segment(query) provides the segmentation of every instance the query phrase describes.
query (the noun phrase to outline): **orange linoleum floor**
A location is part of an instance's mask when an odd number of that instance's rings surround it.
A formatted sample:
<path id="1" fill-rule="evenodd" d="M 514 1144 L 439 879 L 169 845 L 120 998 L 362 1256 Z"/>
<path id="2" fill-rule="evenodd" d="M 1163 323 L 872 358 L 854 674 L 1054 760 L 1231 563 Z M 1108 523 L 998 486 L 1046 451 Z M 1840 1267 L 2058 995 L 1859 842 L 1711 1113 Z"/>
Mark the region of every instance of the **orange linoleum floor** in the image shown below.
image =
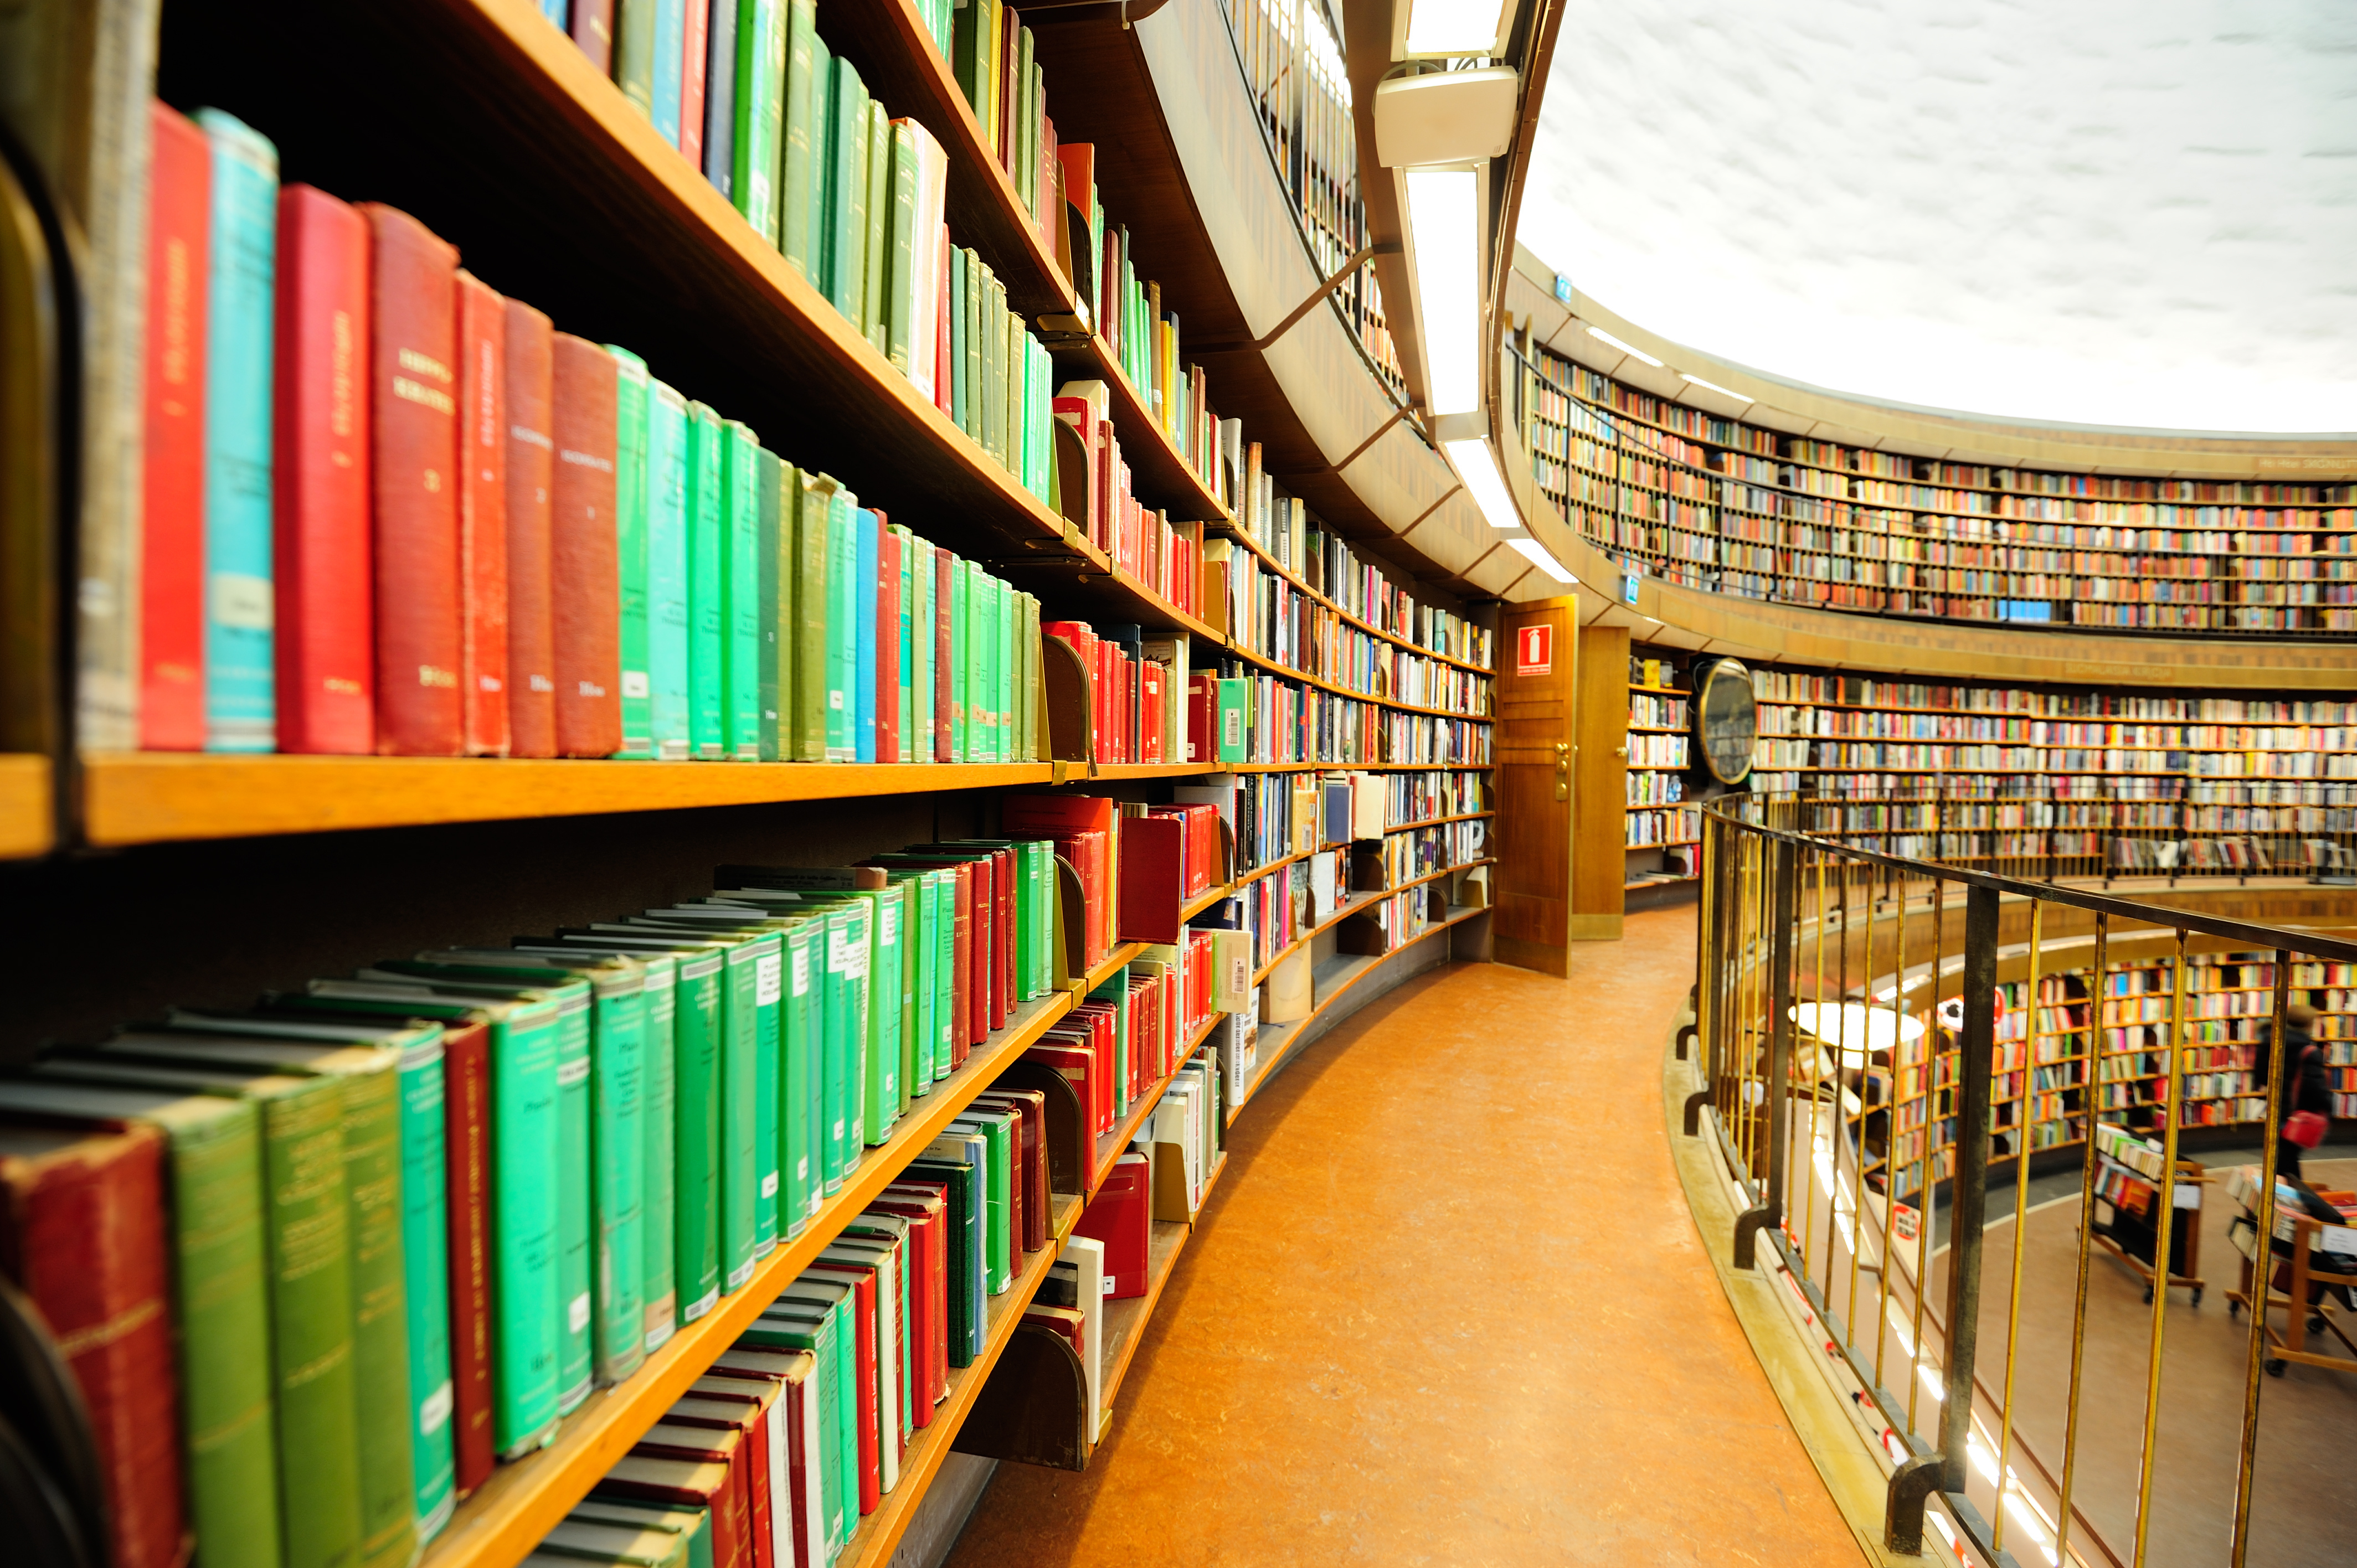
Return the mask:
<path id="1" fill-rule="evenodd" d="M 1691 908 L 1631 916 L 1624 941 L 1577 946 L 1568 981 L 1499 965 L 1458 963 L 1412 980 L 1312 1045 L 1250 1105 L 1231 1134 L 1230 1165 L 1178 1263 L 1115 1402 L 1114 1430 L 1083 1474 L 1003 1464 L 949 1559 L 951 1568 L 1189 1564 L 1857 1564 L 1863 1559 L 1779 1407 L 1707 1263 L 1665 1146 L 1659 1058 L 1692 976 Z"/>

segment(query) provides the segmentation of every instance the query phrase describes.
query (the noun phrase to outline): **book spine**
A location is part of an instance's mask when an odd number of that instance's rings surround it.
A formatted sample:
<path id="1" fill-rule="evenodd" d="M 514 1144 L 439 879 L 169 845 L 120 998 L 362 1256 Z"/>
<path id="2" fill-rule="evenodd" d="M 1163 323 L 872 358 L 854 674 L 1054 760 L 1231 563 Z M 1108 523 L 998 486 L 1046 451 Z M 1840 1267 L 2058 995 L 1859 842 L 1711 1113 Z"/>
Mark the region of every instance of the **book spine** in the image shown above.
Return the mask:
<path id="1" fill-rule="evenodd" d="M 177 1387 L 173 1372 L 169 1294 L 171 1263 L 165 1227 L 164 1139 L 151 1128 L 136 1126 L 119 1132 L 96 1133 L 41 1160 L 0 1157 L 0 1269 L 29 1295 L 78 1385 L 101 1470 L 113 1563 L 126 1568 L 174 1568 L 185 1552 Z"/>
<path id="2" fill-rule="evenodd" d="M 789 928 L 783 935 L 780 1041 L 780 1236 L 797 1235 L 819 1207 L 815 1137 L 818 1122 L 817 1019 L 813 1011 L 819 1003 L 813 983 L 813 941 L 819 929 L 815 922 L 802 922 Z"/>
<path id="3" fill-rule="evenodd" d="M 557 688 L 554 703 L 557 754 L 567 757 L 607 757 L 621 747 L 619 645 L 619 568 L 615 528 L 615 448 L 618 376 L 614 361 L 603 349 L 568 334 L 554 334 L 553 359 L 555 456 L 551 535 L 553 638 Z"/>
<path id="4" fill-rule="evenodd" d="M 647 960 L 644 1100 L 641 1109 L 644 1175 L 643 1281 L 644 1347 L 649 1355 L 670 1341 L 678 1324 L 675 1246 L 676 1047 L 677 960 L 665 956 Z"/>
<path id="5" fill-rule="evenodd" d="M 494 1242 L 491 1259 L 493 1441 L 501 1458 L 513 1458 L 544 1445 L 554 1434 L 557 1413 L 558 1335 L 561 1309 L 557 1262 L 557 1035 L 554 1010 L 542 1005 L 525 1016 L 494 1024 L 489 1059 L 491 1172 L 489 1232 Z"/>
<path id="6" fill-rule="evenodd" d="M 342 1091 L 338 1080 L 323 1079 L 264 1103 L 271 1283 L 271 1325 L 285 1568 L 352 1568 L 361 1533 L 361 1484 L 355 1377 L 352 1242 L 344 1146 Z"/>
<path id="7" fill-rule="evenodd" d="M 407 1349 L 415 1526 L 420 1541 L 432 1539 L 447 1523 L 456 1506 L 456 1471 L 452 1421 L 455 1401 L 450 1349 L 451 1307 L 447 1242 L 447 1056 L 442 1037 L 405 1051 L 400 1067 L 398 1116 L 404 1300 Z"/>
<path id="8" fill-rule="evenodd" d="M 410 1397 L 404 1222 L 401 1084 L 397 1070 L 355 1073 L 339 1079 L 344 1094 L 343 1147 L 351 1218 L 354 1395 L 358 1415 L 362 1530 L 358 1561 L 361 1568 L 405 1568 L 416 1547 L 416 1480 L 412 1436 L 417 1411 Z"/>
<path id="9" fill-rule="evenodd" d="M 279 192 L 273 493 L 274 525 L 274 581 L 278 746 L 287 752 L 368 755 L 374 749 L 370 435 L 370 238 L 367 222 L 351 207 L 307 186 L 295 185 Z"/>
<path id="10" fill-rule="evenodd" d="M 656 131 L 676 148 L 682 145 L 683 102 L 683 64 L 686 37 L 688 0 L 656 0 L 654 28 L 651 91 L 651 118 Z"/>
<path id="11" fill-rule="evenodd" d="M 760 760 L 762 732 L 763 622 L 761 595 L 761 505 L 759 491 L 759 449 L 750 429 L 738 421 L 723 421 L 721 427 L 721 494 L 726 548 L 723 601 L 724 659 L 723 705 L 725 755 L 736 760 Z"/>
<path id="12" fill-rule="evenodd" d="M 511 752 L 507 535 L 507 429 L 505 352 L 505 300 L 463 270 L 457 275 L 460 410 L 458 426 L 462 728 L 468 755 L 504 757 Z"/>
<path id="13" fill-rule="evenodd" d="M 820 1042 L 822 1124 L 819 1130 L 819 1199 L 839 1191 L 853 1164 L 857 1079 L 854 1067 L 855 1036 L 861 1026 L 852 1014 L 850 983 L 850 935 L 855 911 L 842 906 L 826 910 L 823 940 L 813 935 L 813 961 L 820 970 L 823 1033 Z"/>
<path id="14" fill-rule="evenodd" d="M 600 75 L 611 74 L 615 55 L 614 14 L 615 0 L 569 0 L 569 33 Z M 565 0 L 544 0 L 544 5 L 564 4 Z"/>
<path id="15" fill-rule="evenodd" d="M 944 549 L 933 552 L 933 583 L 928 607 L 930 632 L 934 643 L 931 663 L 931 715 L 933 761 L 944 763 L 954 761 L 952 707 L 956 674 L 952 641 L 953 575 L 958 559 Z"/>
<path id="16" fill-rule="evenodd" d="M 920 564 L 920 542 L 908 529 L 896 527 L 893 532 L 898 543 L 896 583 L 897 624 L 888 628 L 897 649 L 897 686 L 895 715 L 898 761 L 924 761 L 922 725 L 915 708 L 919 652 L 915 634 L 919 607 Z"/>
<path id="17" fill-rule="evenodd" d="M 648 659 L 654 754 L 662 760 L 685 760 L 691 757 L 688 495 L 689 433 L 686 401 L 673 389 L 656 381 L 650 403 L 646 500 L 650 650 Z"/>
<path id="18" fill-rule="evenodd" d="M 272 145 L 230 115 L 205 109 L 196 115 L 210 144 L 211 195 L 206 336 L 205 442 L 205 632 L 206 749 L 217 752 L 268 752 L 275 746 L 272 483 L 272 398 L 277 159 Z"/>
<path id="19" fill-rule="evenodd" d="M 733 35 L 734 0 L 681 0 L 683 14 L 678 147 L 692 167 L 702 173 L 706 164 L 705 141 L 707 75 L 716 5 L 728 11 L 730 30 Z"/>
<path id="20" fill-rule="evenodd" d="M 362 205 L 373 237 L 371 415 L 374 445 L 371 478 L 374 499 L 377 750 L 383 755 L 456 756 L 462 753 L 458 523 L 457 489 L 456 251 L 405 214 L 380 204 Z"/>
<path id="21" fill-rule="evenodd" d="M 917 236 L 919 160 L 913 125 L 901 120 L 891 124 L 890 149 L 891 160 L 888 278 L 885 316 L 887 353 L 897 369 L 909 375 L 917 368 L 914 340 L 918 304 L 930 293 L 930 280 L 919 276 Z M 919 389 L 930 395 L 929 378 Z"/>
<path id="22" fill-rule="evenodd" d="M 602 1387 L 621 1381 L 639 1368 L 645 1355 L 644 1161 L 646 1153 L 643 1124 L 648 1024 L 647 996 L 642 978 L 635 977 L 600 989 L 593 1005 L 592 1135 L 596 1237 L 594 1334 L 594 1379 Z"/>
<path id="23" fill-rule="evenodd" d="M 833 60 L 833 96 L 827 126 L 830 150 L 824 229 L 827 247 L 826 288 L 831 302 L 848 323 L 860 329 L 866 274 L 862 246 L 866 234 L 866 212 L 869 117 L 867 94 L 857 72 L 847 59 Z"/>
<path id="24" fill-rule="evenodd" d="M 147 281 L 147 352 L 140 586 L 139 746 L 149 750 L 201 750 L 205 744 L 205 409 L 207 287 L 210 262 L 210 151 L 203 131 L 159 102 L 153 106 L 154 156 Z"/>
<path id="25" fill-rule="evenodd" d="M 551 533 L 554 475 L 552 327 L 544 314 L 511 298 L 504 303 L 504 397 L 508 441 L 505 463 L 508 595 L 508 684 L 511 756 L 529 757 L 555 757 L 554 637 L 551 574 Z"/>
<path id="26" fill-rule="evenodd" d="M 815 70 L 815 0 L 781 0 L 784 32 L 784 81 L 780 115 L 781 127 L 776 179 L 778 215 L 774 229 L 776 242 L 789 266 L 816 285 L 818 279 L 811 251 L 811 219 L 815 204 L 813 187 L 823 166 L 815 156 L 829 84 Z"/>
<path id="27" fill-rule="evenodd" d="M 826 534 L 826 608 L 825 761 L 856 761 L 856 734 L 852 703 L 856 689 L 856 618 L 858 545 L 857 508 L 849 494 L 839 490 L 828 497 Z"/>
<path id="28" fill-rule="evenodd" d="M 757 1010 L 759 953 L 753 941 L 737 941 L 728 949 L 724 977 L 719 1062 L 719 1185 L 720 1258 L 723 1292 L 734 1292 L 750 1281 L 756 1260 L 759 1187 L 759 1024 Z"/>
<path id="29" fill-rule="evenodd" d="M 594 1197 L 592 1066 L 592 1005 L 586 985 L 563 997 L 556 1005 L 556 1263 L 561 1316 L 557 1327 L 557 1414 L 567 1414 L 586 1401 L 594 1386 Z"/>
<path id="30" fill-rule="evenodd" d="M 446 1029 L 444 1040 L 447 1259 L 448 1264 L 453 1408 L 451 1419 L 457 1494 L 468 1495 L 490 1477 L 495 1459 L 492 1427 L 490 1168 L 490 1093 L 488 1026 Z"/>
<path id="31" fill-rule="evenodd" d="M 753 1256 L 758 1259 L 772 1251 L 786 1229 L 781 1213 L 782 1183 L 780 1170 L 780 1141 L 779 1117 L 782 1060 L 782 935 L 771 932 L 748 944 L 755 950 L 755 1167 Z"/>
<path id="32" fill-rule="evenodd" d="M 679 1321 L 683 1326 L 702 1317 L 717 1303 L 721 1283 L 719 1237 L 722 990 L 723 954 L 714 951 L 681 961 L 676 995 L 675 1031 L 676 1122 L 674 1217 Z"/>
<path id="33" fill-rule="evenodd" d="M 849 694 L 852 704 L 852 736 L 856 761 L 866 764 L 877 760 L 877 672 L 879 517 L 872 510 L 863 508 L 856 511 L 856 548 L 851 600 L 854 660 Z"/>
<path id="34" fill-rule="evenodd" d="M 895 764 L 902 760 L 899 708 L 900 660 L 900 539 L 897 530 L 887 527 L 878 530 L 874 595 L 876 602 L 877 635 L 871 656 L 875 667 L 876 737 L 874 761 Z"/>
<path id="35" fill-rule="evenodd" d="M 689 703 L 691 755 L 702 760 L 721 760 L 726 756 L 724 701 L 726 672 L 726 593 L 729 543 L 722 484 L 725 467 L 723 427 L 716 413 L 705 403 L 689 403 L 687 488 Z"/>
<path id="36" fill-rule="evenodd" d="M 772 452 L 756 446 L 754 476 L 757 564 L 757 760 L 776 762 L 784 757 L 784 703 L 791 693 L 791 580 L 785 574 L 791 536 L 786 510 L 790 502 L 785 490 L 792 474 Z"/>
<path id="37" fill-rule="evenodd" d="M 617 367 L 615 461 L 615 532 L 618 575 L 618 650 L 620 671 L 621 746 L 617 757 L 643 759 L 653 757 L 651 659 L 651 611 L 649 476 L 651 472 L 652 389 L 643 361 L 631 352 L 608 345 Z"/>
<path id="38" fill-rule="evenodd" d="M 860 329 L 879 353 L 889 356 L 889 307 L 887 292 L 890 277 L 892 216 L 893 133 L 885 105 L 871 99 L 866 105 L 866 184 L 863 231 L 861 239 L 862 275 Z"/>
<path id="39" fill-rule="evenodd" d="M 788 93 L 786 40 L 789 0 L 745 0 L 736 13 L 727 165 L 730 177 L 722 188 L 737 209 L 770 244 L 779 246 L 779 178 L 785 97 Z M 735 5 L 737 0 L 717 0 L 721 6 Z M 716 81 L 719 54 L 715 43 Z"/>
<path id="40" fill-rule="evenodd" d="M 656 68 L 659 0 L 612 0 L 618 7 L 619 26 L 610 74 L 629 102 L 651 123 L 654 118 L 653 85 Z"/>

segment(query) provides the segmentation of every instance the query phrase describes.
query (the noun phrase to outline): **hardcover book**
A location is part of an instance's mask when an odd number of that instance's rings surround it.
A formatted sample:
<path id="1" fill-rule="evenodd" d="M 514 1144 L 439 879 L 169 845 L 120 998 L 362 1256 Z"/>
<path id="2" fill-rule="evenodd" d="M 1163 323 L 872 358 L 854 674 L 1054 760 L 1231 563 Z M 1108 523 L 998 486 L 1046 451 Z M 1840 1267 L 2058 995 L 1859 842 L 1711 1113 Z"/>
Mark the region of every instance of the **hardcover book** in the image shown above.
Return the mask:
<path id="1" fill-rule="evenodd" d="M 148 750 L 202 750 L 207 743 L 205 683 L 206 320 L 210 264 L 210 149 L 202 129 L 159 101 L 153 107 L 154 165 L 151 189 L 142 546 L 138 745 Z"/>
<path id="2" fill-rule="evenodd" d="M 507 481 L 508 667 L 511 756 L 553 757 L 556 753 L 551 539 L 555 461 L 554 438 L 553 329 L 546 316 L 520 301 L 509 298 L 504 305 L 503 360 L 508 443 L 505 469 Z"/>
<path id="3" fill-rule="evenodd" d="M 618 371 L 607 350 L 566 333 L 553 338 L 555 459 L 551 532 L 553 640 L 557 688 L 554 703 L 557 754 L 565 757 L 608 757 L 621 748 L 619 566 L 615 530 Z"/>
<path id="4" fill-rule="evenodd" d="M 467 754 L 502 757 L 510 753 L 506 455 L 511 444 L 506 405 L 505 300 L 463 270 L 457 274 L 459 376 L 458 460 L 462 725 Z"/>

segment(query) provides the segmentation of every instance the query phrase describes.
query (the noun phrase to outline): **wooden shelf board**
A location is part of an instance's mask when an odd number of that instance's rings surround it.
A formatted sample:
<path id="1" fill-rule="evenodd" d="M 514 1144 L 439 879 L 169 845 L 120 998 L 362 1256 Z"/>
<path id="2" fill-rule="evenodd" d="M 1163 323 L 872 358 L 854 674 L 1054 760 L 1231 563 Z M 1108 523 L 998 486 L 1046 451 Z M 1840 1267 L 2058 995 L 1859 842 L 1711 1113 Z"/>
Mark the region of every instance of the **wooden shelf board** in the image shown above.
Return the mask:
<path id="1" fill-rule="evenodd" d="M 1205 1177 L 1200 1201 L 1197 1206 L 1195 1223 L 1200 1224 L 1202 1211 L 1208 1206 L 1211 1195 L 1229 1164 L 1229 1156 L 1225 1148 L 1222 1146 L 1211 1170 Z"/>
<path id="2" fill-rule="evenodd" d="M 1203 893 L 1181 905 L 1178 916 L 1182 923 L 1234 895 L 1234 886 L 1227 884 L 1217 884 Z"/>
<path id="3" fill-rule="evenodd" d="M 37 754 L 0 754 L 0 859 L 30 857 L 47 853 L 55 844 L 51 768 L 48 757 Z"/>
<path id="4" fill-rule="evenodd" d="M 1118 943 L 1107 956 L 1088 972 L 1081 992 L 1083 997 L 1109 979 L 1114 972 L 1136 958 L 1144 944 L 1135 942 Z"/>
<path id="5" fill-rule="evenodd" d="M 1049 782 L 1051 768 L 1042 764 L 858 764 L 694 762 L 123 753 L 92 756 L 83 765 L 84 814 L 88 842 L 101 846 L 534 817 L 740 805 Z"/>
<path id="6" fill-rule="evenodd" d="M 1484 724 L 1498 722 L 1495 713 L 1465 713 L 1410 703 L 1381 695 L 1357 691 L 1325 678 L 1286 664 L 1246 645 L 1231 640 L 1226 644 L 1231 653 L 1283 678 L 1300 681 L 1343 698 L 1377 704 L 1399 712 Z"/>
<path id="7" fill-rule="evenodd" d="M 1054 1213 L 1049 1242 L 1029 1255 L 1007 1291 L 988 1300 L 983 1351 L 970 1366 L 950 1369 L 946 1397 L 934 1409 L 931 1424 L 915 1434 L 899 1462 L 899 1484 L 881 1498 L 877 1509 L 866 1517 L 835 1562 L 835 1568 L 862 1568 L 888 1563 L 997 1361 L 1057 1258 L 1082 1207 L 1078 1197 L 1059 1194 L 1051 1198 Z"/>
<path id="8" fill-rule="evenodd" d="M 1397 824 L 1384 828 L 1384 835 L 1398 832 L 1464 822 L 1493 818 L 1497 813 L 1493 811 L 1482 811 Z M 1370 840 L 1354 842 L 1376 842 Z"/>
<path id="9" fill-rule="evenodd" d="M 1344 919 L 1382 900 L 1437 880 L 1450 874 L 1493 863 L 1494 857 L 1481 857 L 1454 865 L 1439 868 L 1395 886 L 1383 889 L 1359 891 L 1338 907 L 1327 918 L 1309 927 L 1271 958 L 1253 977 L 1255 984 L 1265 982 L 1275 967 L 1322 932 L 1340 923 Z"/>
<path id="10" fill-rule="evenodd" d="M 1379 772 L 1435 771 L 1471 772 L 1492 772 L 1496 764 L 1452 761 L 1400 763 L 1337 761 L 1302 761 L 1260 764 L 1232 762 L 1210 764 L 1210 771 L 1233 773 L 1272 773 L 1338 770 Z"/>
<path id="11" fill-rule="evenodd" d="M 1098 763 L 1091 765 L 1091 778 L 1101 779 L 1126 779 L 1200 777 L 1212 770 L 1208 765 L 1182 762 L 1164 763 Z"/>
<path id="12" fill-rule="evenodd" d="M 1227 1015 L 1215 1012 L 1209 1015 L 1186 1041 L 1179 1058 L 1182 1066 L 1196 1054 Z"/>
<path id="13" fill-rule="evenodd" d="M 521 1561 L 775 1298 L 857 1214 L 1011 1061 L 1070 1009 L 1069 995 L 1053 993 L 1026 1004 L 1006 1028 L 996 1032 L 953 1074 L 916 1102 L 887 1144 L 867 1151 L 837 1193 L 798 1237 L 782 1243 L 758 1265 L 751 1279 L 696 1322 L 684 1326 L 629 1380 L 597 1392 L 564 1423 L 553 1444 L 518 1462 L 497 1466 L 489 1481 L 464 1504 L 422 1559 L 422 1568 L 503 1568 Z"/>
<path id="14" fill-rule="evenodd" d="M 1189 1222 L 1150 1221 L 1146 1292 L 1139 1297 L 1106 1301 L 1103 1317 L 1103 1401 L 1096 1440 L 1102 1442 L 1110 1430 L 1114 1402 L 1148 1321 L 1192 1230 Z"/>

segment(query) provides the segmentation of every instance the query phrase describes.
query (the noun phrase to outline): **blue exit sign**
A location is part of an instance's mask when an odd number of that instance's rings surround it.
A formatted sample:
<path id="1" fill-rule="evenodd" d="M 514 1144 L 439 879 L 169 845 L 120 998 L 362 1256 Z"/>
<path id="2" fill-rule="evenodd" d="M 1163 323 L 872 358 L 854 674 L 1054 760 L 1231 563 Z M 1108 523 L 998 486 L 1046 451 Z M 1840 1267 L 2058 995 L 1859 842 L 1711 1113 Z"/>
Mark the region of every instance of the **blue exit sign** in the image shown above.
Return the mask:
<path id="1" fill-rule="evenodd" d="M 1572 296 L 1572 290 L 1568 278 L 1559 274 L 1555 276 L 1554 286 L 1555 295 L 1560 302 L 1570 303 Z"/>

